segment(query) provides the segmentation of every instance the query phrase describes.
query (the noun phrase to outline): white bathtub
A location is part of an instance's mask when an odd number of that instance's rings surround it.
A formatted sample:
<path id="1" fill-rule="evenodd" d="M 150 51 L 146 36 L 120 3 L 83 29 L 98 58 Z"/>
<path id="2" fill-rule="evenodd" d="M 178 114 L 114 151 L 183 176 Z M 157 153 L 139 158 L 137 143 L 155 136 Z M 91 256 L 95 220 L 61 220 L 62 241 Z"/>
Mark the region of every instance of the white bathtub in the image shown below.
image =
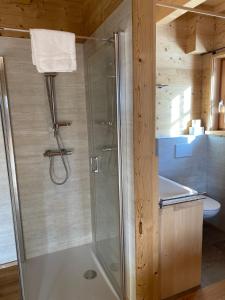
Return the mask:
<path id="1" fill-rule="evenodd" d="M 173 181 L 161 176 L 159 176 L 159 183 L 160 199 L 161 201 L 166 200 L 170 200 L 179 198 L 183 198 L 187 197 L 194 196 L 198 195 L 198 192 L 195 190 L 182 185 L 174 181 Z"/>

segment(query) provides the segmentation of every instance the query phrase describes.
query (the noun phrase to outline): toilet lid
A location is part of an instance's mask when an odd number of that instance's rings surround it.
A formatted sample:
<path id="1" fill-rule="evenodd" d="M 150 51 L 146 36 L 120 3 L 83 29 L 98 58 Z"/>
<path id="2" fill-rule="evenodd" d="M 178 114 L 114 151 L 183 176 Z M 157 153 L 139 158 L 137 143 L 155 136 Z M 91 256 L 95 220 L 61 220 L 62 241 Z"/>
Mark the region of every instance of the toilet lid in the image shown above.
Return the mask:
<path id="1" fill-rule="evenodd" d="M 205 197 L 203 200 L 204 211 L 212 211 L 220 209 L 221 205 L 219 202 L 209 197 Z"/>

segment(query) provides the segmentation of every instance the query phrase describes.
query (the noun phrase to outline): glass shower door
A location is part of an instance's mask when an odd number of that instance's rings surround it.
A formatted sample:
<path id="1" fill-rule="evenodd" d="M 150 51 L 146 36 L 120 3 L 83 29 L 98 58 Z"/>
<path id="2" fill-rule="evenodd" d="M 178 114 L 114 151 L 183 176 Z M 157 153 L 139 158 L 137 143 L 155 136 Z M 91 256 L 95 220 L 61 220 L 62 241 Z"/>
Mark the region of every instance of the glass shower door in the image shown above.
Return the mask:
<path id="1" fill-rule="evenodd" d="M 122 250 L 121 211 L 120 183 L 119 152 L 119 120 L 118 93 L 117 54 L 117 39 L 98 46 L 94 53 L 89 57 L 88 64 L 88 87 L 89 93 L 88 97 L 89 117 L 89 136 L 91 140 L 90 150 L 91 162 L 92 211 L 93 227 L 93 232 L 96 255 L 108 276 L 115 289 L 120 295 L 123 288 L 123 273 Z"/>

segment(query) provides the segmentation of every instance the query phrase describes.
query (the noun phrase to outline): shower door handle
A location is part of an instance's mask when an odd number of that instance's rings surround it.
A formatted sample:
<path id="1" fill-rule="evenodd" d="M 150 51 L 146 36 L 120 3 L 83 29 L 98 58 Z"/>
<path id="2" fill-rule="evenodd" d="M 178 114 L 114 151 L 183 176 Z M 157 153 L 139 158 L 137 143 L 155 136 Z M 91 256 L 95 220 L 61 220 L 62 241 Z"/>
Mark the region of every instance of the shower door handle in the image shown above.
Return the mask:
<path id="1" fill-rule="evenodd" d="M 91 157 L 91 173 L 93 173 L 98 174 L 99 172 L 99 157 L 97 156 L 93 157 Z"/>

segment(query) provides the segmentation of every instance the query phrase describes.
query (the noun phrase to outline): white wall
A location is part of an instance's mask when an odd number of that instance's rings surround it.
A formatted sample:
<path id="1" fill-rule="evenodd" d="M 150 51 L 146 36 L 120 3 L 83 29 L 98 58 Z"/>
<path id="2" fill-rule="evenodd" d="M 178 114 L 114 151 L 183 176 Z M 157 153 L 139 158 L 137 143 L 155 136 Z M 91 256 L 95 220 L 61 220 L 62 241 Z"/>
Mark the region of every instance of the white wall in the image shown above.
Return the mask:
<path id="1" fill-rule="evenodd" d="M 73 154 L 69 159 L 71 174 L 69 181 L 64 186 L 56 186 L 50 181 L 49 172 L 49 159 L 43 157 L 44 150 L 56 148 L 55 142 L 51 128 L 51 120 L 43 75 L 38 73 L 32 64 L 30 40 L 1 37 L 0 42 L 0 55 L 5 57 L 9 94 L 9 99 L 11 106 L 16 162 L 18 174 L 18 179 L 26 252 L 27 257 L 32 257 L 92 242 L 89 176 L 88 155 L 88 144 L 83 61 L 83 45 L 77 44 L 77 54 L 78 70 L 70 74 L 58 74 L 56 80 L 56 92 L 59 120 L 64 121 L 72 121 L 72 126 L 61 130 L 63 139 L 67 148 L 73 148 Z"/>

